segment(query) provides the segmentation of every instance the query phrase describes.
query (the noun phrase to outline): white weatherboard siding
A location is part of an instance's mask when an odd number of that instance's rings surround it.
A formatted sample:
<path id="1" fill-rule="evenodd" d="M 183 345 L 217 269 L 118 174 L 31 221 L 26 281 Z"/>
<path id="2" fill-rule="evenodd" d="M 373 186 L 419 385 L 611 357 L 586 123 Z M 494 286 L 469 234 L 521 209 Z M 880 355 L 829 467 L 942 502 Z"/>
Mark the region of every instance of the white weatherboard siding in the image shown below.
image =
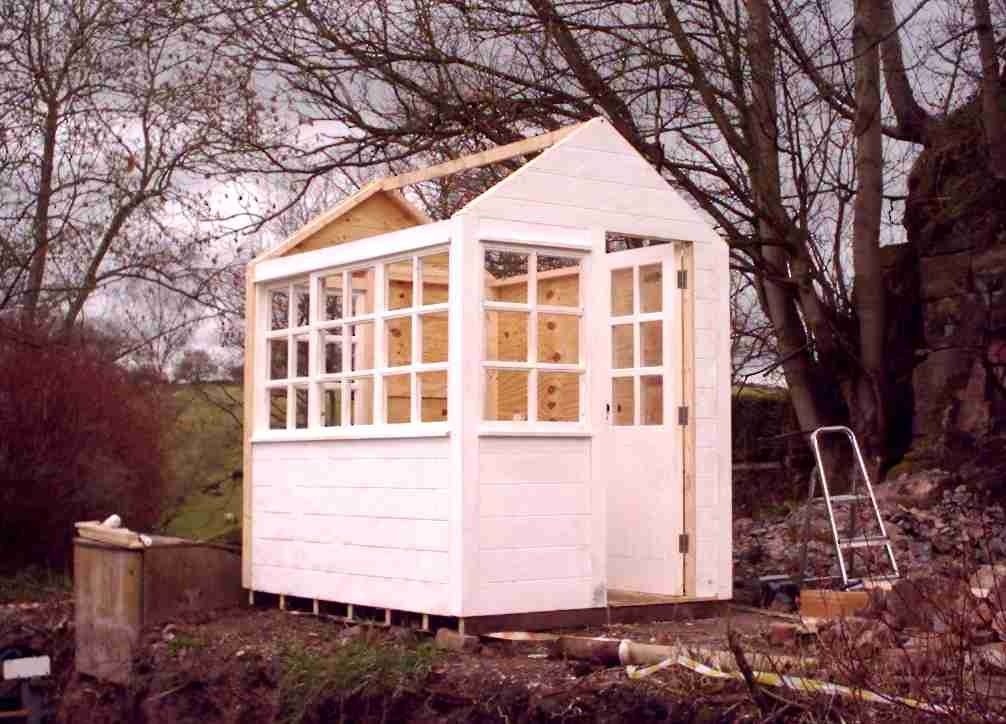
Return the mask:
<path id="1" fill-rule="evenodd" d="M 464 613 L 473 615 L 586 608 L 604 604 L 603 591 L 595 580 L 591 534 L 593 517 L 597 512 L 591 500 L 590 438 L 481 437 L 479 448 L 478 582 L 474 609 Z"/>
<path id="2" fill-rule="evenodd" d="M 428 439 L 327 441 L 259 443 L 253 444 L 253 588 L 260 591 L 446 615 L 449 611 L 448 521 L 450 488 L 449 438 Z"/>
<path id="3" fill-rule="evenodd" d="M 729 275 L 726 243 L 711 245 L 695 244 L 694 279 L 695 414 L 696 524 L 696 596 L 730 598 L 732 594 L 732 562 L 731 411 L 729 305 Z"/>

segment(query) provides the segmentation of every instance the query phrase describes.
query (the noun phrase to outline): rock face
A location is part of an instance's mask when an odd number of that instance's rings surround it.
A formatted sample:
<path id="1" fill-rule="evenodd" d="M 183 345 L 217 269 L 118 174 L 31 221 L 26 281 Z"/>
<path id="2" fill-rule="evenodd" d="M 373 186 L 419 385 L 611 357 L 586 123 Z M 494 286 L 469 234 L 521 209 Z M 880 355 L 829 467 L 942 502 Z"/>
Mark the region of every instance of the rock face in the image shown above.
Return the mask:
<path id="1" fill-rule="evenodd" d="M 917 262 L 922 328 L 916 347 L 917 362 L 912 379 L 914 398 L 912 457 L 930 460 L 950 454 L 972 454 L 989 438 L 1006 430 L 1006 203 L 1006 183 L 996 180 L 987 167 L 988 149 L 984 143 L 977 103 L 972 103 L 950 117 L 932 145 L 921 154 L 910 175 L 904 225 Z"/>

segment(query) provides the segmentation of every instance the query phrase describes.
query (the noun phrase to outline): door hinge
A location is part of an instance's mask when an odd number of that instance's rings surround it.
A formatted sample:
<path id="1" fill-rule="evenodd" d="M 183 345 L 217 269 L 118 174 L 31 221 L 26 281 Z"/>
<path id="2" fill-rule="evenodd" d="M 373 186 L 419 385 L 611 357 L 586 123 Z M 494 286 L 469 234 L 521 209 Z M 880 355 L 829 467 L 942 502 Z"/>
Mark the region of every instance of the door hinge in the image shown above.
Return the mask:
<path id="1" fill-rule="evenodd" d="M 680 406 L 678 409 L 678 425 L 688 425 L 689 410 L 688 406 Z"/>
<path id="2" fill-rule="evenodd" d="M 677 288 L 682 289 L 687 289 L 687 270 L 677 270 Z"/>
<path id="3" fill-rule="evenodd" d="M 687 554 L 689 551 L 689 536 L 686 532 L 679 535 L 678 543 L 679 541 L 679 552 Z"/>

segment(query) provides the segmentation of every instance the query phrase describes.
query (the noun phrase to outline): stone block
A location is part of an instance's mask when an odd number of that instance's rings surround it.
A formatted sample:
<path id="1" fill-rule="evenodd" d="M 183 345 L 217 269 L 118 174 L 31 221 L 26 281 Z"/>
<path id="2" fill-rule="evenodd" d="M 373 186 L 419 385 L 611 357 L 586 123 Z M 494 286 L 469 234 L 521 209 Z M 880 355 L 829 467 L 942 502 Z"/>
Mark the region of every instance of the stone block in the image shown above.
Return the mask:
<path id="1" fill-rule="evenodd" d="M 924 257 L 920 259 L 920 277 L 921 297 L 926 300 L 933 300 L 945 297 L 964 295 L 971 291 L 971 268 L 972 252 L 967 252 L 953 254 Z"/>

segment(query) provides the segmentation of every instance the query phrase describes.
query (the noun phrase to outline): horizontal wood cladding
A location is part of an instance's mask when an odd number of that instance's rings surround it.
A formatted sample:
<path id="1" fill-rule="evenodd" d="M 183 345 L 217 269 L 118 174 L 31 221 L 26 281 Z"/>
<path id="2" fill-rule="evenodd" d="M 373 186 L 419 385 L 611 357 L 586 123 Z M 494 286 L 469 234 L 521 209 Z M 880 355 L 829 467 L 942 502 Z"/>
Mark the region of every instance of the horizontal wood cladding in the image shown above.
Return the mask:
<path id="1" fill-rule="evenodd" d="M 294 443 L 256 443 L 253 447 L 253 586 L 256 590 L 367 605 L 445 613 L 449 586 L 448 503 L 450 472 L 448 461 L 449 439 L 361 440 Z"/>

